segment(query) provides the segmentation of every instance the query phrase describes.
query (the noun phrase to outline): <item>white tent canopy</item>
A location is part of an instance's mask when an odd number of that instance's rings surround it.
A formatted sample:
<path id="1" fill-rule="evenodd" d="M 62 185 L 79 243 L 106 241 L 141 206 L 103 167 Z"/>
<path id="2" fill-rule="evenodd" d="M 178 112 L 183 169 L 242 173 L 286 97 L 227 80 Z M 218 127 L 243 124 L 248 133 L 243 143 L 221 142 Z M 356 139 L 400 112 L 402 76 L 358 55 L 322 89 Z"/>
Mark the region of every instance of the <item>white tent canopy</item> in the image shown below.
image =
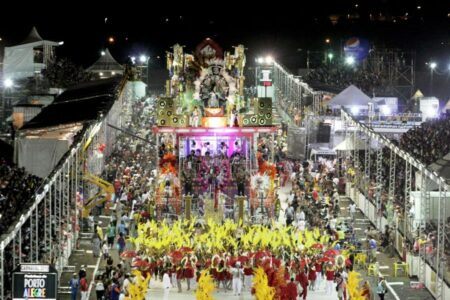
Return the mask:
<path id="1" fill-rule="evenodd" d="M 54 52 L 53 48 L 59 45 L 60 43 L 42 39 L 34 26 L 27 38 L 21 43 L 15 46 L 5 47 L 5 52 L 3 66 L 4 77 L 9 79 L 18 78 L 33 77 L 38 72 L 45 68 L 47 64 L 53 57 Z M 35 57 L 38 53 L 37 49 L 41 49 L 42 58 L 36 60 Z"/>
<path id="2" fill-rule="evenodd" d="M 353 150 L 356 148 L 357 150 L 361 150 L 365 149 L 365 143 L 363 140 L 359 139 L 356 140 L 356 142 L 355 144 L 352 137 L 345 139 L 335 147 L 334 146 L 333 150 L 338 151 L 348 151 Z"/>
<path id="3" fill-rule="evenodd" d="M 118 74 L 122 74 L 124 70 L 124 67 L 117 62 L 111 54 L 109 50 L 110 49 L 106 49 L 103 55 L 92 65 L 87 69 L 87 71 L 92 72 L 109 72 L 113 71 L 117 73 Z"/>
<path id="4" fill-rule="evenodd" d="M 336 108 L 341 107 L 362 106 L 367 107 L 369 102 L 371 102 L 371 98 L 365 94 L 359 89 L 355 85 L 351 85 L 345 89 L 340 93 L 334 97 L 330 100 L 329 105 Z"/>

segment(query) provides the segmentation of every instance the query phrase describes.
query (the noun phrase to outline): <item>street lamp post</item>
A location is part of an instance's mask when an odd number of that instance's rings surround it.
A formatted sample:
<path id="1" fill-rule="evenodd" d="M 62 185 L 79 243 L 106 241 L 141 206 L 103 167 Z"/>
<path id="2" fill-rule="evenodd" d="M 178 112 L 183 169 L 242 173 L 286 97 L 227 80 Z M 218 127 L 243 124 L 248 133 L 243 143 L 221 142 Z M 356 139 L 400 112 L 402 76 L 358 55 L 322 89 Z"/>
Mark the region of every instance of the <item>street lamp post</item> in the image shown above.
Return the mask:
<path id="1" fill-rule="evenodd" d="M 437 66 L 437 63 L 436 62 L 432 62 L 429 64 L 430 70 L 430 93 L 432 97 L 433 91 L 433 76 L 434 70 Z"/>
<path id="2" fill-rule="evenodd" d="M 145 82 L 147 86 L 147 95 L 149 91 L 149 64 L 150 56 L 142 55 L 141 55 L 139 59 L 142 64 L 145 65 L 146 69 L 146 78 Z"/>

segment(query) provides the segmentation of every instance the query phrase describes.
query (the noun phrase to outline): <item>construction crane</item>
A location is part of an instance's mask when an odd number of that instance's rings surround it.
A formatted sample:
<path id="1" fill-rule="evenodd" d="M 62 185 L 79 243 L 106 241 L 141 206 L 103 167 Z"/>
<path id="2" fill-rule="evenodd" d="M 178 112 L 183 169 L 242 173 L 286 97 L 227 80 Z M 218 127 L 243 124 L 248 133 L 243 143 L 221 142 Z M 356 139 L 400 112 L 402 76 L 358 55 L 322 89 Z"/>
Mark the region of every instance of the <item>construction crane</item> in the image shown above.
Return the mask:
<path id="1" fill-rule="evenodd" d="M 83 176 L 83 180 L 84 180 L 99 187 L 99 191 L 96 194 L 85 201 L 82 214 L 83 218 L 87 218 L 89 216 L 91 209 L 98 205 L 103 203 L 111 199 L 111 195 L 115 192 L 114 187 L 112 184 L 92 174 L 86 174 Z"/>

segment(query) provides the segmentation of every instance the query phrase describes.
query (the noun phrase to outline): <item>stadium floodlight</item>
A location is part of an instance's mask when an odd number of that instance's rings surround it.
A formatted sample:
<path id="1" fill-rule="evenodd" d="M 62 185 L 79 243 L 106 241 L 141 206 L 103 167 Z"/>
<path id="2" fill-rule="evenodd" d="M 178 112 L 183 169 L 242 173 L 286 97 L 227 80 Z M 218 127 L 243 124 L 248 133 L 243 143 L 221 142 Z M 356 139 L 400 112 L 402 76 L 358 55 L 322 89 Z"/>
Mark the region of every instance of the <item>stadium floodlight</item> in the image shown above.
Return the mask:
<path id="1" fill-rule="evenodd" d="M 355 58 L 353 56 L 349 56 L 345 58 L 345 63 L 348 65 L 353 65 L 355 62 Z"/>
<path id="2" fill-rule="evenodd" d="M 4 87 L 9 88 L 13 86 L 13 82 L 12 80 L 8 78 L 9 79 L 5 79 L 3 85 L 4 83 Z"/>
<path id="3" fill-rule="evenodd" d="M 257 63 L 259 64 L 263 64 L 264 62 L 264 58 L 262 57 L 258 57 L 256 60 Z"/>
<path id="4" fill-rule="evenodd" d="M 273 58 L 270 56 L 266 56 L 265 59 L 265 63 L 268 64 L 272 64 L 273 62 Z"/>
<path id="5" fill-rule="evenodd" d="M 147 57 L 145 55 L 141 55 L 139 59 L 141 63 L 145 63 L 147 61 Z"/>

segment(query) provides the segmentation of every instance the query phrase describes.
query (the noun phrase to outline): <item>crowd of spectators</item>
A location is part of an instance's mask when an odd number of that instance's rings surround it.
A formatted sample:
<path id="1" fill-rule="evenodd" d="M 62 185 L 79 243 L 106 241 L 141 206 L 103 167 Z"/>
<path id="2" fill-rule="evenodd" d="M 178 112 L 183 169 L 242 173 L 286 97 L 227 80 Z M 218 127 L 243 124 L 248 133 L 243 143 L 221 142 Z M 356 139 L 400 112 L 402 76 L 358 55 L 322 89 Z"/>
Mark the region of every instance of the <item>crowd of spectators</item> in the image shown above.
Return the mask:
<path id="1" fill-rule="evenodd" d="M 1 157 L 0 164 L 0 235 L 2 238 L 10 232 L 10 228 L 17 222 L 22 213 L 26 212 L 33 202 L 35 193 L 40 186 L 42 182 L 41 178 L 28 174 L 24 168 L 19 168 Z M 17 256 L 22 256 L 22 262 L 31 262 L 32 259 L 30 250 L 31 236 L 31 231 L 29 221 L 23 225 L 21 246 L 10 243 L 5 249 L 5 258 L 10 258 L 14 257 L 13 252 Z M 5 259 L 4 264 L 4 282 L 5 286 L 10 286 L 12 280 L 10 271 L 14 268 L 14 259 Z M 39 234 L 44 234 L 44 228 L 43 224 L 38 224 Z M 38 254 L 41 259 L 46 246 L 41 244 L 42 250 Z M 42 206 L 38 213 L 44 213 Z"/>
<path id="2" fill-rule="evenodd" d="M 384 75 L 371 72 L 361 67 L 352 67 L 339 63 L 335 64 L 323 65 L 309 72 L 303 79 L 307 83 L 312 86 L 327 86 L 334 89 L 342 90 L 353 84 L 359 88 L 368 95 L 372 95 L 374 92 L 378 94 L 384 92 L 384 89 L 387 85 L 387 79 L 382 76 Z"/>
<path id="3" fill-rule="evenodd" d="M 400 143 L 400 148 L 411 154 L 426 165 L 430 165 L 450 152 L 450 133 L 450 118 L 446 117 L 444 118 L 440 118 L 420 124 L 421 125 L 410 130 L 401 136 Z"/>
<path id="4" fill-rule="evenodd" d="M 16 222 L 21 213 L 21 212 L 26 210 L 34 200 L 34 193 L 41 183 L 41 179 L 35 176 L 26 173 L 25 169 L 9 164 L 5 161 L 1 159 L 0 164 L 0 234 L 4 234 L 8 232 L 8 228 Z"/>

